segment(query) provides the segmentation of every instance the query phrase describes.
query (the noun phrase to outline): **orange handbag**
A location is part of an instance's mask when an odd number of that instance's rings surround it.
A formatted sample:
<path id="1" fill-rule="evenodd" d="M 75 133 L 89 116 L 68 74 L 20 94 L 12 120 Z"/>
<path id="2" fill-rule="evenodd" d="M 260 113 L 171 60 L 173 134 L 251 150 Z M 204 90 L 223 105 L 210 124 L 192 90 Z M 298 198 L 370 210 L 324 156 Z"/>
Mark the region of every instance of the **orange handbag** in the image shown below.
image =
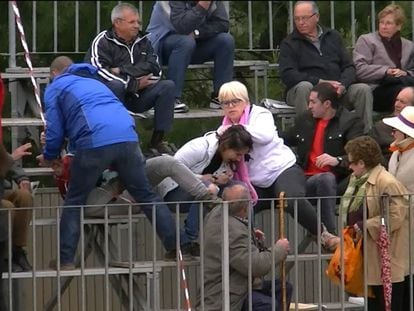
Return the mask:
<path id="1" fill-rule="evenodd" d="M 343 244 L 344 256 L 343 262 L 344 266 L 344 279 L 345 291 L 356 296 L 364 296 L 363 252 L 362 247 L 362 238 L 355 242 L 353 241 L 354 231 L 353 227 L 347 227 L 343 229 L 344 246 Z M 339 244 L 331 259 L 328 267 L 326 271 L 327 276 L 337 285 L 341 285 L 341 273 L 342 269 L 341 264 L 341 248 Z"/>

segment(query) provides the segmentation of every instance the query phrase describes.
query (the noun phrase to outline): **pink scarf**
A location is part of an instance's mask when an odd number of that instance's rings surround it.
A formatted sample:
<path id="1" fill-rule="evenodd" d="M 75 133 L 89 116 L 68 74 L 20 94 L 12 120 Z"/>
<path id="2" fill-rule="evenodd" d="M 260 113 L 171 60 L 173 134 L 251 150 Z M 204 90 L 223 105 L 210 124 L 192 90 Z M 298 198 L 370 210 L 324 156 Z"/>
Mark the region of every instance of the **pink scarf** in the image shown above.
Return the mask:
<path id="1" fill-rule="evenodd" d="M 245 183 L 249 190 L 253 205 L 257 205 L 256 204 L 258 200 L 258 196 L 255 189 L 251 183 L 249 178 L 247 166 L 243 158 L 242 160 L 237 163 L 236 171 L 234 173 L 233 179 L 234 177 L 234 179 L 242 182 Z M 244 125 L 248 124 L 250 111 L 250 105 L 247 105 L 240 119 L 238 124 L 243 125 Z M 227 125 L 231 125 L 233 124 L 230 119 L 226 116 L 223 119 L 222 125 L 226 126 Z"/>

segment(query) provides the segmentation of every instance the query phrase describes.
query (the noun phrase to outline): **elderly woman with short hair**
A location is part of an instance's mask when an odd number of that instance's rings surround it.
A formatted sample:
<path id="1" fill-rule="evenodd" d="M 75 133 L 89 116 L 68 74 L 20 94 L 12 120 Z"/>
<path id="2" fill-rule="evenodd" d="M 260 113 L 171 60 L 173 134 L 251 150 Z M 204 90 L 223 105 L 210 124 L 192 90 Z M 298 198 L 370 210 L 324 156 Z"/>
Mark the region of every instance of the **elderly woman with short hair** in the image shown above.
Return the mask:
<path id="1" fill-rule="evenodd" d="M 353 172 L 346 191 L 341 201 L 341 210 L 346 218 L 346 225 L 355 227 L 356 239 L 362 238 L 364 226 L 366 227 L 366 236 L 363 237 L 366 244 L 369 263 L 367 267 L 367 279 L 365 280 L 374 293 L 375 298 L 368 298 L 368 310 L 385 310 L 383 289 L 381 275 L 381 262 L 380 251 L 376 243 L 379 238 L 381 223 L 381 214 L 389 216 L 387 220 L 391 245 L 390 248 L 392 288 L 392 311 L 405 310 L 403 305 L 404 291 L 404 279 L 408 266 L 408 203 L 404 195 L 406 191 L 404 186 L 380 164 L 382 159 L 381 150 L 377 142 L 369 136 L 362 136 L 349 141 L 345 146 L 345 150 L 348 156 L 349 166 Z M 367 217 L 365 223 L 363 219 L 365 205 L 367 209 L 366 213 Z"/>

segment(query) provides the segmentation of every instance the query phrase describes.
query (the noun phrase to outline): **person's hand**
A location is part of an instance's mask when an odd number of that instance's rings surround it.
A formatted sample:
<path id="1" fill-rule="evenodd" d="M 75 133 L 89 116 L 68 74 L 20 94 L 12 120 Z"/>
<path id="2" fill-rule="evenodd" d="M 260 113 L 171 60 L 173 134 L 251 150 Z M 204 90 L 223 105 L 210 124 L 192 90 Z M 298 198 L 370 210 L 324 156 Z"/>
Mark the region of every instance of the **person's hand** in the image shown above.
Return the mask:
<path id="1" fill-rule="evenodd" d="M 145 88 L 158 82 L 158 80 L 151 79 L 153 76 L 153 74 L 149 74 L 138 78 L 136 78 L 138 83 L 138 90 L 145 89 Z"/>
<path id="2" fill-rule="evenodd" d="M 229 183 L 232 179 L 233 177 L 233 173 L 232 171 L 228 169 L 218 174 L 213 174 L 212 176 L 213 182 L 217 185 L 225 185 Z"/>
<path id="3" fill-rule="evenodd" d="M 113 67 L 115 68 L 110 68 L 110 72 L 118 76 L 120 75 L 120 71 L 119 67 Z"/>
<path id="4" fill-rule="evenodd" d="M 230 124 L 228 125 L 221 125 L 216 131 L 216 132 L 220 137 L 229 127 L 233 126 Z"/>
<path id="5" fill-rule="evenodd" d="M 362 230 L 359 227 L 357 223 L 355 223 L 353 227 L 354 229 L 354 242 L 357 242 L 362 238 L 363 234 Z"/>
<path id="6" fill-rule="evenodd" d="M 202 6 L 203 8 L 207 10 L 209 8 L 211 1 L 211 0 L 209 1 L 198 1 L 198 5 Z"/>
<path id="7" fill-rule="evenodd" d="M 285 259 L 290 250 L 290 245 L 289 241 L 285 238 L 282 239 L 280 239 L 276 242 L 276 246 L 277 246 L 283 249 L 285 253 L 284 256 Z"/>
<path id="8" fill-rule="evenodd" d="M 406 76 L 407 74 L 407 72 L 403 70 L 396 68 L 389 68 L 386 73 L 388 73 L 386 74 L 390 76 L 397 77 Z"/>
<path id="9" fill-rule="evenodd" d="M 15 161 L 21 159 L 23 156 L 30 155 L 33 153 L 27 150 L 32 147 L 32 145 L 31 143 L 27 143 L 25 144 L 20 146 L 13 151 L 12 156 L 13 160 Z"/>
<path id="10" fill-rule="evenodd" d="M 19 189 L 29 191 L 27 192 L 31 192 L 31 184 L 29 180 L 22 180 L 18 185 Z"/>
<path id="11" fill-rule="evenodd" d="M 326 153 L 324 153 L 317 157 L 316 158 L 315 164 L 318 168 L 322 168 L 326 166 L 331 166 L 333 167 L 339 164 L 339 162 L 336 157 L 334 157 Z"/>
<path id="12" fill-rule="evenodd" d="M 51 160 L 50 167 L 51 167 L 53 171 L 55 176 L 59 176 L 63 175 L 63 172 L 64 168 L 63 163 L 61 159 L 56 159 L 52 161 Z"/>
<path id="13" fill-rule="evenodd" d="M 46 144 L 46 135 L 45 131 L 42 131 L 40 134 L 40 143 L 42 146 L 43 148 Z"/>
<path id="14" fill-rule="evenodd" d="M 259 241 L 261 241 L 263 243 L 265 240 L 265 236 L 264 232 L 259 229 L 255 229 L 254 231 L 256 239 Z"/>
<path id="15" fill-rule="evenodd" d="M 43 154 L 36 156 L 36 160 L 38 161 L 39 166 L 44 167 L 50 167 L 51 165 L 51 161 L 45 160 Z"/>

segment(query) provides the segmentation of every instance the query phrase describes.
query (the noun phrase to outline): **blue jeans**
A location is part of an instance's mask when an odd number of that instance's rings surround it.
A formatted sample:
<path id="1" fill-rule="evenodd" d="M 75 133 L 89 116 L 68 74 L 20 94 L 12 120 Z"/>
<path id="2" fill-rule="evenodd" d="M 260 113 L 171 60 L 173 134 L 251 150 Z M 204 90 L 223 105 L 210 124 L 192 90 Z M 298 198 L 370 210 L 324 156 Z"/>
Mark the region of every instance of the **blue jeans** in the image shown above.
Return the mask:
<path id="1" fill-rule="evenodd" d="M 169 209 L 153 191 L 149 184 L 145 171 L 145 160 L 137 142 L 125 142 L 91 149 L 77 150 L 71 166 L 71 177 L 68 190 L 64 204 L 65 207 L 70 206 L 76 206 L 71 208 L 64 208 L 61 218 L 60 227 L 60 259 L 62 264 L 73 263 L 76 250 L 80 234 L 80 206 L 85 204 L 87 197 L 95 186 L 102 173 L 106 168 L 111 167 L 117 171 L 120 179 L 136 202 L 143 203 L 160 203 L 156 205 L 156 227 L 157 233 L 167 251 L 169 251 L 175 248 L 175 222 Z M 143 205 L 142 209 L 149 220 L 152 221 L 152 208 L 153 204 Z M 184 234 L 181 234 L 181 244 L 189 243 Z"/>
<path id="2" fill-rule="evenodd" d="M 188 35 L 173 34 L 166 37 L 160 44 L 161 55 L 163 64 L 168 66 L 167 79 L 174 81 L 176 87 L 175 94 L 175 98 L 180 98 L 182 93 L 186 70 L 189 64 L 199 64 L 208 61 L 214 61 L 214 74 L 213 84 L 214 92 L 217 94 L 221 85 L 232 80 L 233 76 L 234 48 L 234 38 L 228 33 L 220 33 L 215 36 L 210 38 L 196 40 L 192 37 Z"/>
<path id="3" fill-rule="evenodd" d="M 252 290 L 252 310 L 257 311 L 272 311 L 272 285 L 271 281 L 264 281 L 261 290 Z M 278 311 L 282 310 L 282 293 L 281 282 L 278 278 L 275 281 L 275 310 Z M 288 310 L 290 305 L 293 289 L 292 285 L 286 281 L 286 305 Z M 241 311 L 245 311 L 249 310 L 249 303 L 247 297 L 242 307 Z"/>
<path id="4" fill-rule="evenodd" d="M 195 198 L 179 187 L 168 192 L 164 199 L 165 202 L 178 202 L 183 201 L 189 203 L 180 203 L 179 208 L 181 212 L 188 212 L 187 217 L 184 224 L 184 233 L 188 239 L 193 241 L 197 239 L 199 234 L 199 210 L 200 206 L 199 203 L 191 203 Z M 175 213 L 176 209 L 176 204 L 170 204 L 170 207 Z"/>
<path id="5" fill-rule="evenodd" d="M 128 110 L 137 113 L 141 113 L 154 108 L 154 130 L 165 132 L 171 130 L 173 122 L 174 112 L 174 99 L 175 86 L 173 82 L 168 80 L 161 80 L 154 84 L 140 91 L 136 94 L 125 94 L 124 85 L 119 81 L 114 80 L 110 81 L 103 81 L 124 104 Z"/>
<path id="6" fill-rule="evenodd" d="M 307 177 L 306 186 L 306 197 L 332 197 L 330 198 L 320 199 L 321 219 L 322 223 L 326 226 L 327 230 L 332 233 L 336 233 L 336 221 L 335 212 L 337 189 L 337 185 L 336 178 L 334 174 L 329 172 L 326 172 Z M 317 199 L 310 199 L 311 203 L 317 204 Z"/>

